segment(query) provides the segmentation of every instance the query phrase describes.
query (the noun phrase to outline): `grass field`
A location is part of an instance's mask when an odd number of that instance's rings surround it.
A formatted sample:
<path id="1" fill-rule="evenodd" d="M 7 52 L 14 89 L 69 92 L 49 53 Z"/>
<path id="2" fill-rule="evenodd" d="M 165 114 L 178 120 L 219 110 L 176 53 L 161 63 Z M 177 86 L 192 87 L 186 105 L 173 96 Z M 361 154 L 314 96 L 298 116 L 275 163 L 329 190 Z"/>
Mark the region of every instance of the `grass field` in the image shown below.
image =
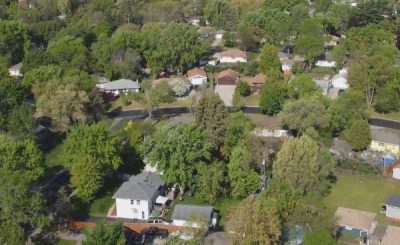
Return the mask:
<path id="1" fill-rule="evenodd" d="M 90 216 L 99 217 L 104 217 L 106 216 L 108 211 L 112 205 L 114 201 L 113 197 L 112 199 L 112 194 L 108 194 L 100 198 L 95 199 L 91 204 L 89 208 L 89 214 Z"/>
<path id="2" fill-rule="evenodd" d="M 332 213 L 334 213 L 337 207 L 341 206 L 356 209 L 377 213 L 378 215 L 382 204 L 386 198 L 393 194 L 397 194 L 400 195 L 400 182 L 393 179 L 384 179 L 380 177 L 368 177 L 346 176 L 338 176 L 337 183 L 332 187 L 331 192 L 324 200 L 325 205 L 329 208 Z M 384 219 L 383 215 L 379 214 L 378 217 L 378 221 L 382 223 L 391 223 Z M 400 226 L 400 223 L 396 224 Z"/>
<path id="3" fill-rule="evenodd" d="M 259 93 L 257 94 L 253 94 L 249 96 L 243 98 L 243 102 L 245 106 L 259 106 L 259 103 L 261 95 Z"/>
<path id="4" fill-rule="evenodd" d="M 53 167 L 61 165 L 60 158 L 61 149 L 61 144 L 60 144 L 56 146 L 55 147 L 45 154 L 45 165 L 50 168 Z"/>
<path id="5" fill-rule="evenodd" d="M 376 112 L 373 108 L 371 108 L 369 109 L 370 117 L 374 117 L 383 118 L 387 119 L 400 121 L 400 112 L 394 112 L 385 114 Z"/>

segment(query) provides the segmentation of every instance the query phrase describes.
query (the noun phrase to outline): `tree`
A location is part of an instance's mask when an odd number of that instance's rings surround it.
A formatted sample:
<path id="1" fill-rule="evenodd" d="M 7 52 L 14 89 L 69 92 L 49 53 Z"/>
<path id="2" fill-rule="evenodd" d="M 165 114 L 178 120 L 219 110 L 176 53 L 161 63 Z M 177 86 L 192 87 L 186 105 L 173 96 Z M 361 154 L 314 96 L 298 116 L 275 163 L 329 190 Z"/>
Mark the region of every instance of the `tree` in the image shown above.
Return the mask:
<path id="1" fill-rule="evenodd" d="M 234 209 L 230 215 L 230 227 L 225 228 L 231 232 L 228 232 L 231 242 L 236 245 L 241 244 L 279 244 L 281 233 L 281 228 L 279 218 L 274 207 L 253 196 L 250 196 L 242 201 L 237 208 Z"/>
<path id="2" fill-rule="evenodd" d="M 349 21 L 351 14 L 351 6 L 347 4 L 335 4 L 331 5 L 326 14 L 326 18 L 329 23 L 338 33 L 343 34 L 347 31 Z"/>
<path id="3" fill-rule="evenodd" d="M 315 82 L 311 76 L 307 75 L 299 75 L 289 82 L 289 97 L 296 100 L 298 99 L 305 98 L 309 98 L 313 95 L 321 94 L 322 93 L 321 89 Z"/>
<path id="4" fill-rule="evenodd" d="M 336 245 L 338 244 L 331 234 L 327 231 L 323 230 L 316 230 L 318 231 L 313 231 L 306 233 L 303 241 L 302 244 L 307 245 L 318 245 L 322 244 L 331 245 Z"/>
<path id="5" fill-rule="evenodd" d="M 33 187 L 37 185 L 39 180 L 44 175 L 44 160 L 43 155 L 36 144 L 31 140 L 16 140 L 4 135 L 0 135 L 0 149 L 2 153 L 0 156 L 0 184 L 3 188 L 0 188 L 0 217 L 0 242 L 6 244 L 20 244 L 24 239 L 24 230 L 21 225 L 29 225 L 34 228 L 41 228 L 47 223 L 47 219 L 44 213 L 44 202 L 40 194 L 33 191 Z"/>
<path id="6" fill-rule="evenodd" d="M 209 135 L 211 142 L 215 148 L 219 148 L 222 144 L 224 139 L 225 133 L 225 127 L 227 123 L 227 119 L 228 115 L 226 111 L 224 103 L 221 99 L 215 92 L 209 92 L 204 94 L 196 108 L 195 113 L 196 123 L 200 126 L 206 129 Z"/>
<path id="7" fill-rule="evenodd" d="M 182 97 L 188 94 L 190 88 L 185 81 L 178 79 L 173 79 L 169 84 L 177 97 Z"/>
<path id="8" fill-rule="evenodd" d="M 34 136 L 34 132 L 35 120 L 33 116 L 34 111 L 33 110 L 31 106 L 26 104 L 22 104 L 20 105 L 15 107 L 11 113 L 10 112 L 9 121 L 9 125 L 8 127 L 11 132 L 18 138 L 33 138 Z"/>
<path id="9" fill-rule="evenodd" d="M 27 27 L 23 24 L 19 22 L 12 20 L 0 20 L 0 55 L 3 59 L 0 59 L 0 63 L 5 62 L 5 64 L 14 64 L 22 60 L 29 46 L 29 40 L 28 36 Z"/>
<path id="10" fill-rule="evenodd" d="M 264 44 L 264 45 L 261 50 L 260 59 L 260 69 L 264 74 L 268 74 L 271 70 L 274 71 L 281 71 L 281 63 L 278 56 L 279 49 L 276 46 L 268 44 Z"/>
<path id="11" fill-rule="evenodd" d="M 237 9 L 225 0 L 215 0 L 213 1 L 207 1 L 203 11 L 204 11 L 204 15 L 206 19 L 210 21 L 212 25 L 218 28 L 223 29 L 228 31 L 232 31 L 236 29 L 238 21 L 238 13 Z"/>
<path id="12" fill-rule="evenodd" d="M 92 198 L 102 186 L 103 183 L 104 171 L 109 168 L 117 169 L 121 165 L 121 160 L 119 156 L 119 147 L 117 139 L 113 136 L 110 136 L 104 123 L 99 123 L 91 125 L 78 125 L 71 129 L 63 143 L 61 157 L 63 164 L 71 171 L 71 183 L 79 195 L 85 198 Z"/>
<path id="13" fill-rule="evenodd" d="M 280 81 L 271 81 L 271 83 L 266 84 L 262 86 L 261 91 L 261 97 L 259 103 L 259 105 L 262 110 L 264 114 L 272 115 L 276 114 L 282 110 L 282 108 L 287 96 L 287 93 L 285 85 Z"/>
<path id="14" fill-rule="evenodd" d="M 384 113 L 395 112 L 399 111 L 400 105 L 400 94 L 391 88 L 388 87 L 378 88 L 374 106 L 374 107 L 377 112 Z"/>
<path id="15" fill-rule="evenodd" d="M 89 103 L 89 99 L 87 93 L 84 91 L 80 91 L 76 86 L 72 84 L 66 85 L 61 85 L 54 91 L 49 89 L 43 94 L 38 98 L 37 105 L 38 109 L 45 115 L 55 120 L 59 127 L 63 130 L 65 130 L 77 124 L 81 123 L 85 123 L 89 121 L 88 116 L 86 112 L 85 104 Z"/>
<path id="16" fill-rule="evenodd" d="M 96 223 L 94 229 L 90 231 L 86 229 L 84 231 L 86 238 L 82 243 L 84 245 L 95 245 L 99 244 L 110 245 L 123 245 L 126 243 L 126 239 L 122 229 L 122 224 L 115 222 L 100 221 Z"/>
<path id="17" fill-rule="evenodd" d="M 328 160 L 324 158 L 324 152 L 319 147 L 316 142 L 312 140 L 309 136 L 303 136 L 300 138 L 292 138 L 284 142 L 280 151 L 278 152 L 276 160 L 273 164 L 272 176 L 275 178 L 286 180 L 291 183 L 293 187 L 301 189 L 305 193 L 309 193 L 319 188 L 321 184 L 321 180 L 327 176 L 328 176 L 331 166 L 332 161 L 328 158 Z"/>
<path id="18" fill-rule="evenodd" d="M 246 149 L 244 145 L 237 145 L 232 151 L 228 165 L 228 177 L 232 189 L 231 192 L 233 196 L 238 197 L 245 197 L 252 193 L 256 191 L 260 183 L 260 180 L 257 172 L 252 168 L 253 160 L 250 152 Z"/>
<path id="19" fill-rule="evenodd" d="M 361 150 L 366 149 L 369 145 L 371 141 L 371 138 L 370 127 L 367 120 L 356 120 L 352 123 L 351 127 L 345 130 L 342 135 L 345 140 L 356 150 Z"/>
<path id="20" fill-rule="evenodd" d="M 163 173 L 163 177 L 167 183 L 179 183 L 182 189 L 193 187 L 195 182 L 193 176 L 196 176 L 196 168 L 207 162 L 211 159 L 211 150 L 212 146 L 209 140 L 207 133 L 202 129 L 193 124 L 183 124 L 182 123 L 163 127 L 160 131 L 158 131 L 151 137 L 146 138 L 144 144 L 144 152 L 151 164 L 155 166 L 157 170 Z"/>
<path id="21" fill-rule="evenodd" d="M 387 80 L 389 80 L 392 69 L 394 62 L 393 58 L 383 53 L 378 53 L 368 57 L 362 57 L 351 64 L 349 68 L 348 75 L 348 81 L 351 87 L 358 91 L 362 91 L 364 94 L 368 105 L 372 105 L 376 92 L 376 90 L 384 85 Z"/>
<path id="22" fill-rule="evenodd" d="M 241 25 L 239 26 L 237 36 L 240 41 L 239 46 L 241 49 L 246 50 L 254 50 L 256 47 L 257 49 L 257 42 L 256 37 L 253 33 L 250 27 L 246 26 L 248 25 Z"/>
<path id="23" fill-rule="evenodd" d="M 230 114 L 229 117 L 229 121 L 227 125 L 225 130 L 226 134 L 224 141 L 224 147 L 229 154 L 233 148 L 237 145 L 239 141 L 245 137 L 247 133 L 251 131 L 255 126 L 250 117 L 249 117 L 242 112 L 236 112 L 238 113 Z"/>
<path id="24" fill-rule="evenodd" d="M 356 7 L 353 12 L 354 16 L 357 20 L 360 26 L 363 26 L 372 23 L 378 24 L 379 23 L 383 20 L 385 15 L 390 15 L 391 13 L 390 5 L 388 0 L 382 0 L 380 1 L 371 1 L 361 2 L 361 3 L 357 5 L 357 9 Z"/>
<path id="25" fill-rule="evenodd" d="M 251 94 L 251 89 L 250 87 L 245 81 L 241 80 L 237 83 L 237 85 L 235 89 L 241 96 L 247 96 Z"/>
<path id="26" fill-rule="evenodd" d="M 307 129 L 312 128 L 317 130 L 321 130 L 325 129 L 329 127 L 330 116 L 324 106 L 319 102 L 315 100 L 311 99 L 301 99 L 295 102 L 289 101 L 285 104 L 283 109 L 278 116 L 282 124 L 289 129 L 293 131 L 299 135 L 303 134 Z"/>
<path id="27" fill-rule="evenodd" d="M 50 42 L 47 51 L 52 59 L 63 67 L 71 67 L 86 70 L 88 70 L 89 60 L 88 56 L 89 54 L 87 49 L 84 45 L 82 38 L 75 38 L 70 36 L 66 36 L 58 40 Z"/>
<path id="28" fill-rule="evenodd" d="M 124 17 L 125 18 L 125 22 L 129 24 L 130 23 L 139 22 L 141 21 L 140 17 L 140 13 L 139 11 L 145 2 L 144 0 L 118 0 L 117 2 L 117 6 L 120 12 Z"/>
<path id="29" fill-rule="evenodd" d="M 204 200 L 211 204 L 215 204 L 220 197 L 226 193 L 226 165 L 222 162 L 214 162 L 209 165 L 199 165 L 197 169 L 198 173 L 198 177 L 196 189 L 199 196 Z"/>
<path id="30" fill-rule="evenodd" d="M 304 56 L 309 62 L 312 66 L 314 59 L 324 51 L 324 41 L 323 37 L 324 31 L 323 26 L 319 20 L 315 18 L 309 18 L 300 23 L 298 37 L 295 44 L 295 52 L 298 54 Z"/>
<path id="31" fill-rule="evenodd" d="M 368 108 L 364 98 L 363 94 L 357 91 L 354 91 L 350 89 L 341 95 L 337 100 L 333 101 L 330 111 L 331 113 L 330 125 L 332 130 L 339 132 L 350 127 L 354 121 L 359 119 L 366 120 L 368 117 Z"/>
<path id="32" fill-rule="evenodd" d="M 139 93 L 135 99 L 142 104 L 145 108 L 147 112 L 150 119 L 151 119 L 153 115 L 153 111 L 158 107 L 159 107 L 161 103 L 169 103 L 173 101 L 174 99 L 174 92 L 170 86 L 166 83 L 162 83 L 155 85 L 157 86 L 152 86 L 150 81 L 144 81 L 141 86 L 144 91 L 143 95 Z"/>
<path id="33" fill-rule="evenodd" d="M 122 48 L 117 49 L 112 53 L 111 60 L 111 66 L 113 73 L 114 76 L 119 77 L 134 79 L 138 79 L 137 78 L 140 73 L 140 71 L 142 59 L 140 55 L 137 51 L 130 48 L 126 49 L 122 47 Z"/>

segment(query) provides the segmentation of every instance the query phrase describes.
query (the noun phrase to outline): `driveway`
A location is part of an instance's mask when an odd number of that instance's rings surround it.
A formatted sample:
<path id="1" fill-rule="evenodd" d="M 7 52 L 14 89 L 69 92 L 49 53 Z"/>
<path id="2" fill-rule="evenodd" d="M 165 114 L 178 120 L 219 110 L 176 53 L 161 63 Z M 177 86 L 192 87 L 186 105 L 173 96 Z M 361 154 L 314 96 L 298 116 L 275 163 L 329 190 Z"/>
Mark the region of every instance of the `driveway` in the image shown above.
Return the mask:
<path id="1" fill-rule="evenodd" d="M 215 91 L 221 98 L 224 102 L 225 106 L 232 106 L 232 103 L 233 95 L 235 91 L 236 85 L 216 85 L 215 87 Z"/>

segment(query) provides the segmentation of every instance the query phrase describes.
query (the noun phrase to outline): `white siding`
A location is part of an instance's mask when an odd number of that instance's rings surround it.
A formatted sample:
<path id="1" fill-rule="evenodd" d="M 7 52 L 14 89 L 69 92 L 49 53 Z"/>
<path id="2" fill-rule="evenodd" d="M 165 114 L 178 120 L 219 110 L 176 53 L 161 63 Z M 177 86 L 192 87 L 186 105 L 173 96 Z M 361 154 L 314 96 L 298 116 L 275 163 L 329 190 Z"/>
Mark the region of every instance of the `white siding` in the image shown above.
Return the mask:
<path id="1" fill-rule="evenodd" d="M 191 80 L 191 84 L 194 85 L 203 85 L 207 84 L 207 78 L 200 76 L 197 76 L 193 77 L 189 80 Z"/>
<path id="2" fill-rule="evenodd" d="M 400 168 L 394 168 L 393 171 L 393 178 L 400 180 Z"/>
<path id="3" fill-rule="evenodd" d="M 230 57 L 226 57 L 224 56 L 220 58 L 220 63 L 230 63 L 243 62 L 247 62 L 247 59 L 246 58 L 238 57 L 234 58 Z"/>
<path id="4" fill-rule="evenodd" d="M 330 67 L 332 68 L 336 66 L 336 62 L 334 61 L 330 62 L 325 60 L 320 60 L 316 62 L 316 66 L 319 67 Z"/>
<path id="5" fill-rule="evenodd" d="M 387 206 L 386 211 L 386 217 L 397 219 L 399 219 L 400 221 L 400 208 L 393 207 L 389 206 Z"/>
<path id="6" fill-rule="evenodd" d="M 192 227 L 197 228 L 201 226 L 195 222 L 188 222 L 184 220 L 173 220 L 172 223 L 172 225 L 179 226 Z"/>
<path id="7" fill-rule="evenodd" d="M 127 199 L 120 199 L 116 198 L 116 203 L 117 217 L 119 218 L 136 219 L 147 220 L 149 216 L 149 205 L 148 201 L 144 200 L 140 200 L 140 204 L 137 204 L 137 200 L 133 200 L 133 204 L 131 204 L 131 200 Z M 144 217 L 143 219 L 142 212 L 144 213 Z"/>

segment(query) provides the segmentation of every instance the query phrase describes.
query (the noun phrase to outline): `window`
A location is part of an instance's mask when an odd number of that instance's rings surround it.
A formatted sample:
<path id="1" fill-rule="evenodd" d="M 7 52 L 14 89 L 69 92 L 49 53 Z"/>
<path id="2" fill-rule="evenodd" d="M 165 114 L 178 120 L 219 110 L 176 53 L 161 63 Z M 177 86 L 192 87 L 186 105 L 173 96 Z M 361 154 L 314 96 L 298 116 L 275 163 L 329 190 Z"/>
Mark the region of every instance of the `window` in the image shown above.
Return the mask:
<path id="1" fill-rule="evenodd" d="M 130 200 L 130 204 L 133 205 L 134 204 L 134 200 Z"/>
<path id="2" fill-rule="evenodd" d="M 143 210 L 142 213 L 142 219 L 145 219 L 145 215 Z"/>
<path id="3" fill-rule="evenodd" d="M 136 200 L 136 204 L 139 205 L 140 205 L 140 200 Z"/>

